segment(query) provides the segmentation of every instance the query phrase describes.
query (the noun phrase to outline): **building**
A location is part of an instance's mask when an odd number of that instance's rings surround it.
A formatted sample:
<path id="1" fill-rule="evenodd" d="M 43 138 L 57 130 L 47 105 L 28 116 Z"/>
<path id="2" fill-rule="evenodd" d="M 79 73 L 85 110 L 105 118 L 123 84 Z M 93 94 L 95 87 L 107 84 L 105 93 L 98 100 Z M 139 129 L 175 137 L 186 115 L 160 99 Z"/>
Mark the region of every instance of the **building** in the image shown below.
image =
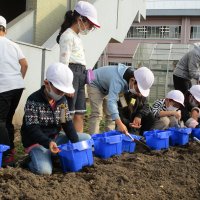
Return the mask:
<path id="1" fill-rule="evenodd" d="M 200 0 L 147 0 L 146 9 L 146 19 L 142 19 L 139 23 L 134 21 L 128 32 L 125 40 L 121 43 L 109 43 L 104 52 L 103 59 L 106 64 L 112 64 L 120 62 L 124 63 L 128 65 L 132 65 L 132 58 L 138 46 L 138 44 L 143 43 L 156 44 L 154 43 L 175 44 L 192 44 L 196 42 L 200 41 Z"/>
<path id="2" fill-rule="evenodd" d="M 128 32 L 126 37 L 123 43 L 109 43 L 104 51 L 100 61 L 101 65 L 111 65 L 119 63 L 123 63 L 129 66 L 133 66 L 136 68 L 142 65 L 149 67 L 154 72 L 155 80 L 149 98 L 150 102 L 158 98 L 163 98 L 169 90 L 173 89 L 173 69 L 180 58 L 188 51 L 193 48 L 193 44 L 200 41 L 200 0 L 147 0 L 146 19 L 141 20 L 140 23 L 134 21 Z"/>
<path id="3" fill-rule="evenodd" d="M 59 59 L 59 47 L 56 42 L 56 38 L 64 17 L 66 11 L 74 8 L 74 6 L 78 0 L 22 0 L 18 1 L 6 0 L 1 0 L 0 15 L 2 15 L 8 20 L 7 31 L 7 37 L 12 40 L 18 42 L 28 61 L 29 67 L 25 78 L 26 90 L 24 90 L 22 97 L 17 110 L 15 119 L 18 121 L 14 123 L 20 124 L 23 115 L 24 105 L 28 96 L 33 92 L 40 88 L 45 77 L 45 72 L 48 65 L 53 62 L 57 62 Z M 107 45 L 111 41 L 122 42 L 126 36 L 126 35 L 135 17 L 139 21 L 141 16 L 144 18 L 146 14 L 145 4 L 146 0 L 128 0 L 124 1 L 120 0 L 85 0 L 95 5 L 98 12 L 98 18 L 102 28 L 96 30 L 85 36 L 81 36 L 85 48 L 86 56 L 87 68 L 93 68 Z"/>

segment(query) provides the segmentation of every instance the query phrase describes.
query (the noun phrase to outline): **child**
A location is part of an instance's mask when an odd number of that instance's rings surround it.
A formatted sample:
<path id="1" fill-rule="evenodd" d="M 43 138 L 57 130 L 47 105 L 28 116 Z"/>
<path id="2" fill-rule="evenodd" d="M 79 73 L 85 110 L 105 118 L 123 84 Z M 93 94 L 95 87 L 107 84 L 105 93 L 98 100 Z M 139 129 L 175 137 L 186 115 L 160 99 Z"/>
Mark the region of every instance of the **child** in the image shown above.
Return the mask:
<path id="1" fill-rule="evenodd" d="M 60 63 L 54 63 L 48 67 L 46 74 L 46 80 L 44 80 L 44 84 L 40 89 L 29 96 L 26 103 L 25 108 L 25 113 L 23 118 L 23 122 L 21 130 L 22 142 L 24 147 L 26 151 L 30 156 L 31 160 L 28 164 L 28 166 L 32 172 L 39 174 L 52 174 L 52 166 L 51 153 L 55 154 L 59 152 L 57 144 L 61 144 L 65 143 L 70 140 L 72 142 L 77 142 L 81 140 L 85 140 L 90 139 L 89 135 L 84 133 L 78 134 L 74 128 L 68 109 L 66 98 L 64 95 L 66 93 L 70 94 L 74 92 L 74 89 L 72 84 L 73 78 L 73 74 L 71 70 L 64 64 Z M 63 131 L 60 131 L 62 127 Z"/>
<path id="2" fill-rule="evenodd" d="M 122 121 L 120 117 L 117 103 L 119 99 L 119 95 L 129 91 L 134 94 L 140 95 L 146 97 L 149 95 L 150 89 L 154 81 L 154 76 L 151 70 L 146 67 L 141 67 L 136 70 L 135 71 L 132 67 L 128 67 L 122 64 L 115 66 L 105 66 L 94 70 L 95 79 L 91 83 L 88 88 L 88 93 L 90 101 L 91 108 L 91 112 L 89 124 L 89 129 L 90 133 L 99 133 L 99 124 L 102 117 L 102 107 L 104 99 L 107 98 L 107 107 L 106 111 L 107 116 L 107 120 L 111 122 L 114 121 L 118 127 L 119 131 L 120 131 L 126 134 L 128 131 L 127 127 Z M 135 120 L 131 126 L 134 128 L 140 127 L 142 121 Z M 108 123 L 107 129 L 110 128 Z M 123 102 L 123 96 L 121 99 Z M 113 125 L 113 130 L 115 127 Z"/>
<path id="3" fill-rule="evenodd" d="M 200 85 L 194 85 L 186 92 L 185 97 L 185 107 L 181 109 L 182 114 L 182 118 L 185 123 L 186 126 L 192 128 L 193 128 L 197 127 L 200 121 L 199 117 L 200 115 L 200 108 L 199 110 L 200 102 Z"/>
<path id="4" fill-rule="evenodd" d="M 182 92 L 178 90 L 172 90 L 167 94 L 165 99 L 159 99 L 154 102 L 152 107 L 152 111 L 156 119 L 154 124 L 153 129 L 157 129 L 159 130 L 166 129 L 170 127 L 178 127 L 180 126 L 181 112 L 179 109 L 184 106 L 184 96 Z"/>
<path id="5" fill-rule="evenodd" d="M 152 114 L 150 106 L 146 97 L 143 96 L 136 93 L 137 94 L 132 93 L 129 91 L 124 94 L 125 100 L 125 104 L 127 105 L 123 105 L 123 102 L 119 101 L 118 104 L 119 114 L 122 121 L 126 126 L 129 132 L 136 132 L 136 130 L 138 130 L 140 135 L 145 131 L 150 131 L 154 124 L 154 115 Z M 137 123 L 137 127 L 136 125 Z"/>
<path id="6" fill-rule="evenodd" d="M 94 6 L 87 2 L 83 1 L 79 1 L 76 5 L 74 11 L 71 10 L 66 12 L 64 21 L 61 27 L 57 40 L 60 46 L 60 61 L 68 66 L 72 71 L 74 75 L 73 85 L 75 89 L 75 95 L 67 95 L 68 97 L 69 108 L 70 112 L 74 114 L 74 123 L 75 127 L 78 132 L 83 132 L 83 115 L 86 111 L 85 92 L 86 74 L 87 76 L 86 69 L 86 63 L 84 50 L 81 39 L 78 33 L 85 35 L 97 27 L 98 29 L 100 26 L 97 20 L 97 12 Z"/>
<path id="7" fill-rule="evenodd" d="M 6 19 L 0 15 L 0 84 L 0 140 L 0 144 L 10 145 L 10 150 L 6 151 L 3 155 L 3 162 L 2 166 L 13 165 L 14 163 L 14 152 L 15 154 L 14 145 L 14 126 L 12 123 L 14 114 L 16 109 L 18 105 L 22 94 L 25 87 L 24 79 L 28 66 L 27 61 L 22 51 L 18 45 L 12 41 L 6 38 Z"/>

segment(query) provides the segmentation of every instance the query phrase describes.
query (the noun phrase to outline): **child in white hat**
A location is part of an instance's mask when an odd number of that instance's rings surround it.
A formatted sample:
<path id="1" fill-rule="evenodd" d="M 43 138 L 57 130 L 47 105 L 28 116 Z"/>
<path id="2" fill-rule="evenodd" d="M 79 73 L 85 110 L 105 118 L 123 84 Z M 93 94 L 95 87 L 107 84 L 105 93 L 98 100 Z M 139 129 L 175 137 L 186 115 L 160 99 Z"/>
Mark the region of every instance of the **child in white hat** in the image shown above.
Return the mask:
<path id="1" fill-rule="evenodd" d="M 184 106 L 184 96 L 182 92 L 178 90 L 171 90 L 171 91 L 167 93 L 166 98 L 162 99 L 159 99 L 154 102 L 152 106 L 152 111 L 156 119 L 154 124 L 153 129 L 157 129 L 159 130 L 166 129 L 170 127 L 178 127 L 183 126 L 180 124 L 181 114 L 180 108 Z"/>
<path id="2" fill-rule="evenodd" d="M 90 139 L 90 135 L 84 133 L 78 134 L 74 127 L 69 113 L 68 106 L 66 98 L 64 94 L 67 93 L 71 94 L 75 91 L 72 84 L 73 80 L 73 73 L 65 64 L 57 62 L 59 63 L 54 63 L 49 66 L 46 73 L 46 79 L 44 80 L 44 84 L 40 89 L 29 96 L 26 103 L 25 107 L 25 111 L 23 119 L 23 123 L 21 129 L 22 142 L 26 152 L 30 155 L 30 160 L 26 163 L 28 168 L 33 172 L 39 174 L 51 174 L 53 169 L 52 158 L 52 153 L 55 154 L 59 152 L 57 145 L 63 144 L 69 141 L 74 142 Z"/>
<path id="3" fill-rule="evenodd" d="M 185 95 L 185 106 L 182 110 L 182 118 L 185 123 L 186 126 L 192 128 L 193 128 L 197 127 L 200 121 L 200 108 L 199 110 L 200 104 L 200 85 L 193 85 L 187 92 Z"/>
<path id="4" fill-rule="evenodd" d="M 118 100 L 124 101 L 126 104 L 125 99 L 119 97 L 120 94 L 123 94 L 129 91 L 129 92 L 139 96 L 147 97 L 149 95 L 150 89 L 154 81 L 154 76 L 151 70 L 146 67 L 141 67 L 135 70 L 131 67 L 126 66 L 122 64 L 118 64 L 117 66 L 104 66 L 94 70 L 95 79 L 91 83 L 88 88 L 88 92 L 91 108 L 91 113 L 89 123 L 89 129 L 90 133 L 99 133 L 99 125 L 101 120 L 103 116 L 103 106 L 106 99 L 107 106 L 104 110 L 106 111 L 106 129 L 109 130 L 115 129 L 115 125 L 116 123 L 118 130 L 126 134 L 128 132 L 128 128 L 121 118 L 118 108 Z M 138 116 L 131 120 L 131 127 L 136 128 L 140 128 L 142 124 L 141 123 L 141 116 Z M 128 105 L 124 105 L 124 107 Z"/>
<path id="5" fill-rule="evenodd" d="M 96 28 L 100 27 L 99 23 L 97 19 L 97 12 L 94 6 L 88 2 L 84 1 L 78 1 L 73 11 L 71 10 L 67 11 L 65 15 L 63 24 L 62 25 L 58 36 L 57 41 L 60 47 L 60 61 L 68 66 L 72 71 L 74 75 L 74 79 L 73 84 L 75 91 L 74 95 L 68 95 L 69 108 L 71 113 L 74 114 L 74 123 L 75 127 L 78 132 L 83 132 L 83 116 L 86 111 L 85 90 L 85 85 L 87 77 L 86 65 L 85 54 L 81 39 L 79 34 L 85 35 Z"/>

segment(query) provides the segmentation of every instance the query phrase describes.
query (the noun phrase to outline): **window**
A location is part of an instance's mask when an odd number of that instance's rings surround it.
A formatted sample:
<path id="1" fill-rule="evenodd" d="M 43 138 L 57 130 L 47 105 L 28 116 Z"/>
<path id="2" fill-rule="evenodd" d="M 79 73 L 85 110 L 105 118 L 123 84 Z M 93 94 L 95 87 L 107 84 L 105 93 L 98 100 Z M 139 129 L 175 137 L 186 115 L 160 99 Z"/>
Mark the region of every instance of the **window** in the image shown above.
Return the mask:
<path id="1" fill-rule="evenodd" d="M 191 26 L 190 33 L 190 39 L 200 39 L 200 26 Z"/>
<path id="2" fill-rule="evenodd" d="M 119 62 L 122 64 L 123 64 L 127 66 L 132 66 L 132 63 L 126 62 Z M 109 62 L 108 65 L 118 65 L 119 63 L 117 62 Z"/>
<path id="3" fill-rule="evenodd" d="M 176 39 L 180 38 L 181 32 L 181 26 L 175 26 L 171 25 L 173 26 L 131 26 L 127 34 L 127 38 L 138 38 L 155 39 L 159 39 L 157 38 L 163 39 L 161 38 L 170 39 Z"/>

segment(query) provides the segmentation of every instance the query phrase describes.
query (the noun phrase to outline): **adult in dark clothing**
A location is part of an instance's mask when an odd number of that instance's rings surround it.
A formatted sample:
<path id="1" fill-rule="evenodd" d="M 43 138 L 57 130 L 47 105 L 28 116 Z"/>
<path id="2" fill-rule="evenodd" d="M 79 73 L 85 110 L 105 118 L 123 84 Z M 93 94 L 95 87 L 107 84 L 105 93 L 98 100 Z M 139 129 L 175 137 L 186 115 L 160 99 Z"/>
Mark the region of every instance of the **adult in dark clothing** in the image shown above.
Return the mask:
<path id="1" fill-rule="evenodd" d="M 39 174 L 52 174 L 52 161 L 51 159 L 52 153 L 55 154 L 59 152 L 57 145 L 61 144 L 66 143 L 70 140 L 72 142 L 77 142 L 81 140 L 86 140 L 92 138 L 87 134 L 77 134 L 72 122 L 69 112 L 67 101 L 64 95 L 66 93 L 70 94 L 74 92 L 74 89 L 72 85 L 73 78 L 73 74 L 71 70 L 64 64 L 60 63 L 55 63 L 50 65 L 46 73 L 46 80 L 44 80 L 44 85 L 40 89 L 29 96 L 26 103 L 25 108 L 25 113 L 23 118 L 23 122 L 21 130 L 22 142 L 26 152 L 30 155 L 31 160 L 28 164 L 28 166 L 32 172 Z"/>
<path id="2" fill-rule="evenodd" d="M 141 96 L 143 95 L 132 93 L 130 91 L 119 97 L 119 99 L 120 99 L 118 103 L 119 109 L 119 114 L 122 121 L 126 126 L 127 127 L 129 132 L 132 132 L 136 130 L 134 129 L 139 129 L 139 133 L 142 135 L 143 132 L 151 129 L 154 123 L 155 118 L 154 117 L 152 113 L 148 102 L 146 97 Z M 125 106 L 124 103 L 123 98 L 124 96 L 125 102 Z"/>

